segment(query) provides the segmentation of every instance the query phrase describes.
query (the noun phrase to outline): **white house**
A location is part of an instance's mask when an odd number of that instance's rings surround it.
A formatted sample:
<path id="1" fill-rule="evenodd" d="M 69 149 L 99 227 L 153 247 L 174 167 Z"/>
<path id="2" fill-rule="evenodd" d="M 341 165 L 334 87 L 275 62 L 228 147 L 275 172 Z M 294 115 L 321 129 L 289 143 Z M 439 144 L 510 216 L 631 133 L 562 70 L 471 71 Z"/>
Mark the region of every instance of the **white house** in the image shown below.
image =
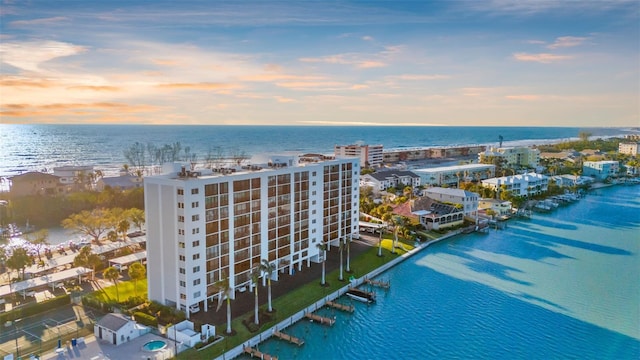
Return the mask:
<path id="1" fill-rule="evenodd" d="M 385 190 L 391 187 L 397 188 L 401 191 L 403 187 L 410 186 L 416 188 L 420 186 L 421 182 L 420 176 L 410 171 L 391 170 L 382 171 L 363 175 L 360 180 L 360 186 L 369 186 L 373 188 L 373 190 L 377 192 Z"/>
<path id="2" fill-rule="evenodd" d="M 472 192 L 460 189 L 434 187 L 423 190 L 423 195 L 440 202 L 458 204 L 462 206 L 462 209 L 465 215 L 477 215 L 479 196 L 479 194 Z"/>
<path id="3" fill-rule="evenodd" d="M 479 210 L 486 210 L 490 209 L 494 211 L 498 216 L 507 215 L 511 215 L 512 211 L 512 203 L 508 201 L 504 201 L 496 199 L 487 198 L 479 199 L 479 204 L 478 206 Z"/>
<path id="4" fill-rule="evenodd" d="M 583 176 L 590 176 L 596 179 L 603 180 L 611 176 L 616 176 L 620 170 L 618 161 L 584 161 L 583 164 Z"/>
<path id="5" fill-rule="evenodd" d="M 144 326 L 138 324 L 133 320 L 121 314 L 109 313 L 99 320 L 94 327 L 94 334 L 97 339 L 104 340 L 114 345 L 119 345 L 132 340 L 144 334 L 148 333 L 150 329 Z"/>
<path id="6" fill-rule="evenodd" d="M 185 319 L 184 321 L 169 327 L 166 330 L 166 334 L 168 338 L 183 344 L 189 347 L 193 347 L 202 340 L 203 334 L 205 338 L 215 335 L 215 327 L 211 325 L 207 324 L 202 325 L 203 333 L 196 332 L 194 328 L 194 323 Z"/>
<path id="7" fill-rule="evenodd" d="M 463 224 L 464 220 L 464 211 L 455 206 L 442 203 L 438 201 L 425 196 L 421 197 L 421 198 L 414 200 L 411 208 L 412 214 L 417 215 L 421 225 L 430 230 L 438 230 Z"/>
<path id="8" fill-rule="evenodd" d="M 548 189 L 548 177 L 544 175 L 535 173 L 527 173 L 525 174 L 521 174 L 488 179 L 482 181 L 482 185 L 490 188 L 498 192 L 505 190 L 509 191 L 514 195 L 528 197 L 534 195 L 545 193 Z"/>

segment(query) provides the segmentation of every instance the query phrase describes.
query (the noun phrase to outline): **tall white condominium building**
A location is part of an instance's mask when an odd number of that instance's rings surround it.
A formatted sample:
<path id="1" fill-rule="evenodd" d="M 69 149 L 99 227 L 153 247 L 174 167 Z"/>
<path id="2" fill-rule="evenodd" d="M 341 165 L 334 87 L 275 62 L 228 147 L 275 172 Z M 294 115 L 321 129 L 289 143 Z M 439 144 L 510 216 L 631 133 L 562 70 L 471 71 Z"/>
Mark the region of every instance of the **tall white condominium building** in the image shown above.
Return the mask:
<path id="1" fill-rule="evenodd" d="M 215 282 L 228 278 L 233 299 L 236 291 L 242 291 L 251 285 L 251 273 L 265 258 L 276 268 L 271 277 L 276 281 L 282 272 L 291 274 L 312 262 L 319 262 L 321 255 L 317 245 L 323 243 L 338 245 L 340 240 L 357 233 L 359 213 L 359 159 L 328 159 L 321 157 L 305 157 L 302 161 L 297 157 L 289 156 L 271 160 L 265 167 L 247 166 L 237 170 L 223 169 L 216 173 L 209 170 L 190 172 L 187 165 L 173 163 L 165 167 L 164 174 L 144 178 L 148 263 L 148 293 L 150 299 L 186 311 L 188 317 L 190 306 L 204 305 L 204 311 L 208 310 L 209 302 L 218 296 L 220 291 Z"/>
<path id="2" fill-rule="evenodd" d="M 383 145 L 352 144 L 353 145 L 334 145 L 334 155 L 337 157 L 358 157 L 361 164 L 366 167 L 378 167 L 382 165 L 383 161 Z"/>
<path id="3" fill-rule="evenodd" d="M 518 166 L 531 168 L 535 168 L 539 165 L 540 157 L 540 150 L 526 147 L 508 147 L 496 148 L 492 147 L 478 154 L 478 158 L 479 162 L 483 162 L 490 157 L 499 157 L 504 158 L 507 165 L 510 166 Z"/>
<path id="4" fill-rule="evenodd" d="M 619 153 L 626 154 L 634 156 L 638 155 L 640 152 L 640 142 L 630 142 L 626 143 L 619 143 Z"/>

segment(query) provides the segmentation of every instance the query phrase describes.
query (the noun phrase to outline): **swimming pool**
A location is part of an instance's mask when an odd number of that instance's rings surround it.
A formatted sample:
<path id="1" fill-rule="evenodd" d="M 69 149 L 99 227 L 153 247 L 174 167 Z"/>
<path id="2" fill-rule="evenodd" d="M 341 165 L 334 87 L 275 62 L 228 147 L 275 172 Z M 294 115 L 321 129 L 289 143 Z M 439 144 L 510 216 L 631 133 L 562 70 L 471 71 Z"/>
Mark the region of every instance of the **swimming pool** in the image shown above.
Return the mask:
<path id="1" fill-rule="evenodd" d="M 145 343 L 142 348 L 142 349 L 146 351 L 158 351 L 163 349 L 167 347 L 167 343 L 165 341 L 161 340 L 156 340 Z"/>

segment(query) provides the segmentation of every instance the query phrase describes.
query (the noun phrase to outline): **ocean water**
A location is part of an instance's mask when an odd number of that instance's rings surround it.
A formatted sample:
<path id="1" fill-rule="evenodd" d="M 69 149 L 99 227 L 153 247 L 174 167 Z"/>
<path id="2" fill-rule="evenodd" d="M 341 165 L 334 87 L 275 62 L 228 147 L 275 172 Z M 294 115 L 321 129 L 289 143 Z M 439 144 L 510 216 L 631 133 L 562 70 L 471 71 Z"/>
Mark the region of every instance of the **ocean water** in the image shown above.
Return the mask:
<path id="1" fill-rule="evenodd" d="M 303 320 L 282 331 L 304 339 L 305 343 L 301 348 L 278 340 L 269 340 L 259 345 L 260 350 L 285 359 L 639 359 L 640 352 L 640 186 L 620 186 L 597 190 L 579 202 L 559 209 L 551 214 L 536 214 L 529 220 L 511 220 L 505 230 L 493 230 L 488 234 L 461 235 L 433 245 L 378 277 L 391 282 L 391 290 L 375 289 L 379 300 L 373 305 L 354 303 L 356 310 L 352 315 L 329 309 L 320 309 L 325 316 L 336 316 L 336 324 L 329 328 Z M 340 302 L 351 303 L 343 297 Z"/>
<path id="2" fill-rule="evenodd" d="M 67 165 L 93 165 L 107 176 L 115 175 L 126 161 L 123 152 L 136 142 L 144 144 L 152 143 L 158 146 L 180 142 L 183 147 L 189 146 L 201 161 L 211 147 L 221 147 L 225 154 L 239 151 L 255 157 L 268 153 L 296 152 L 333 153 L 334 144 L 350 144 L 360 141 L 370 144 L 383 144 L 385 148 L 463 145 L 474 144 L 497 145 L 499 136 L 503 137 L 505 145 L 541 143 L 576 138 L 580 131 L 587 131 L 596 136 L 610 136 L 630 133 L 631 129 L 607 128 L 584 129 L 576 128 L 503 127 L 395 127 L 275 126 L 188 126 L 98 125 L 18 125 L 0 124 L 0 177 L 8 177 L 28 171 L 52 171 L 53 167 Z"/>

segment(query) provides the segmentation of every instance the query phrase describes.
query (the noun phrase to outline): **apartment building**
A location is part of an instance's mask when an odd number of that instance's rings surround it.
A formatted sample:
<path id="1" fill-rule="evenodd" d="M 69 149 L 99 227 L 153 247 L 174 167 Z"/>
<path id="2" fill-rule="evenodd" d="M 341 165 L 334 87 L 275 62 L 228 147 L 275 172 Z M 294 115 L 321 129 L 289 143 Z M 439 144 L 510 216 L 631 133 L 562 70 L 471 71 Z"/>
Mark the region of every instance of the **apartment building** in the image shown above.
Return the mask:
<path id="1" fill-rule="evenodd" d="M 638 142 L 625 142 L 623 143 L 619 143 L 619 150 L 618 148 L 619 153 L 626 154 L 634 156 L 637 156 L 640 151 L 640 143 Z"/>
<path id="2" fill-rule="evenodd" d="M 391 187 L 394 187 L 401 191 L 405 186 L 410 186 L 417 189 L 420 185 L 420 178 L 421 177 L 410 171 L 390 170 L 385 170 L 363 175 L 360 181 L 360 186 L 370 186 L 376 193 L 387 189 Z"/>
<path id="3" fill-rule="evenodd" d="M 608 177 L 617 175 L 620 169 L 618 161 L 584 161 L 583 164 L 583 176 L 590 176 L 597 179 L 602 180 L 606 179 Z"/>
<path id="4" fill-rule="evenodd" d="M 496 148 L 492 147 L 484 152 L 479 153 L 478 158 L 480 163 L 486 162 L 489 157 L 496 157 L 503 158 L 507 166 L 516 167 L 535 168 L 539 166 L 540 158 L 540 150 L 526 147 L 506 147 Z"/>
<path id="5" fill-rule="evenodd" d="M 488 187 L 498 192 L 505 190 L 509 191 L 514 195 L 528 197 L 534 195 L 545 193 L 548 189 L 548 177 L 544 175 L 535 173 L 528 173 L 526 174 L 522 174 L 488 179 L 481 182 L 483 186 Z"/>
<path id="6" fill-rule="evenodd" d="M 352 144 L 353 145 L 334 145 L 334 155 L 337 157 L 358 157 L 363 167 L 378 167 L 382 165 L 383 159 L 383 145 Z"/>
<path id="7" fill-rule="evenodd" d="M 481 180 L 491 178 L 495 176 L 495 165 L 487 164 L 466 164 L 462 165 L 458 165 L 432 168 L 414 169 L 412 171 L 420 176 L 422 184 L 435 185 L 440 185 L 457 186 L 458 182 L 462 182 L 476 180 Z"/>
<path id="8" fill-rule="evenodd" d="M 309 157 L 286 156 L 272 158 L 267 165 L 230 169 L 187 171 L 189 165 L 176 163 L 166 165 L 162 175 L 144 177 L 144 183 L 148 262 L 148 293 L 150 299 L 189 313 L 190 306 L 208 309 L 220 291 L 216 283 L 228 278 L 232 299 L 236 292 L 251 289 L 251 272 L 266 258 L 276 269 L 271 280 L 278 280 L 280 272 L 291 274 L 312 262 L 320 262 L 318 243 L 338 244 L 338 240 L 358 233 L 359 178 L 360 168 L 358 159 L 332 159 Z"/>

